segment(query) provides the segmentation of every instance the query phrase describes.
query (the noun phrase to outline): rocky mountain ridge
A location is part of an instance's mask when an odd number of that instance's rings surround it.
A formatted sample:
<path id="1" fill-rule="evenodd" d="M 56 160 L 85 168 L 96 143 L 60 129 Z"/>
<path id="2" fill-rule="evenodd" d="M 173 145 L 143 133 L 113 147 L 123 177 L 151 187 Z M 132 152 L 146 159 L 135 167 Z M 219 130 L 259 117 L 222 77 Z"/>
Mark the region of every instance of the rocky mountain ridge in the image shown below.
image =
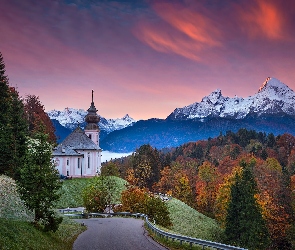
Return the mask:
<path id="1" fill-rule="evenodd" d="M 236 97 L 231 98 L 223 96 L 220 89 L 217 89 L 207 96 L 203 97 L 202 101 L 191 104 L 182 108 L 176 108 L 166 119 L 177 119 L 181 120 L 192 119 L 201 119 L 209 117 L 214 117 L 238 119 L 243 119 L 248 115 L 254 114 L 258 115 L 267 114 L 277 114 L 282 113 L 294 116 L 295 114 L 295 92 L 286 85 L 277 79 L 268 77 L 259 89 L 257 93 L 252 96 L 245 98 L 234 96 Z"/>
<path id="2" fill-rule="evenodd" d="M 79 125 L 83 130 L 86 124 L 84 120 L 87 113 L 88 112 L 82 109 L 66 108 L 61 111 L 56 110 L 52 110 L 47 113 L 50 119 L 52 120 L 57 132 L 57 135 L 60 141 L 64 139 L 67 135 Z M 99 125 L 101 132 L 101 137 L 103 138 L 108 134 L 114 131 L 122 129 L 129 126 L 133 126 L 132 125 L 137 122 L 127 114 L 124 117 L 115 119 L 107 119 L 101 116 L 100 115 L 100 120 Z"/>

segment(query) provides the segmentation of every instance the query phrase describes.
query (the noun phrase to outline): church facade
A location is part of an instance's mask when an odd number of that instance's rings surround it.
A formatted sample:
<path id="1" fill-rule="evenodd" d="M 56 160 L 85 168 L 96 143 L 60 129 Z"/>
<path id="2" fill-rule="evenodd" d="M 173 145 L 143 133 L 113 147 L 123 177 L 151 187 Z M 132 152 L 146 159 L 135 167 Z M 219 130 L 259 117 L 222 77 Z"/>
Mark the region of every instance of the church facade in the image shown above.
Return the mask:
<path id="1" fill-rule="evenodd" d="M 101 165 L 101 149 L 99 145 L 99 136 L 100 130 L 98 124 L 100 118 L 97 114 L 97 110 L 95 107 L 93 100 L 93 90 L 92 92 L 92 101 L 90 107 L 86 116 L 85 115 L 86 126 L 84 131 L 78 126 L 69 136 L 65 138 L 63 142 L 59 144 L 53 152 L 53 161 L 60 175 L 63 175 L 69 177 L 91 177 L 96 175 L 100 173 Z"/>

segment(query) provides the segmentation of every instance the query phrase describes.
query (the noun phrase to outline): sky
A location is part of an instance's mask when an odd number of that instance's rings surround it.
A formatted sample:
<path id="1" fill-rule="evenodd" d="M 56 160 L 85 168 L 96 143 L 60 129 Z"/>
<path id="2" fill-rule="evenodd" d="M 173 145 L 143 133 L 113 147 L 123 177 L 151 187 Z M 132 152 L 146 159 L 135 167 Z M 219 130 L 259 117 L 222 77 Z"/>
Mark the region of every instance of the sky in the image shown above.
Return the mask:
<path id="1" fill-rule="evenodd" d="M 23 98 L 28 94 L 38 96 L 47 111 L 55 109 L 62 110 L 67 107 L 87 110 L 91 101 L 91 90 L 94 90 L 94 102 L 99 114 L 106 118 L 118 118 L 128 114 L 136 120 L 154 118 L 165 118 L 175 109 L 197 102 L 216 89 L 221 89 L 223 96 L 234 97 L 245 97 L 255 94 L 267 77 L 275 77 L 295 91 L 295 1 L 289 0 L 133 0 L 0 0 L 0 51 L 3 56 L 10 85 L 16 87 Z"/>

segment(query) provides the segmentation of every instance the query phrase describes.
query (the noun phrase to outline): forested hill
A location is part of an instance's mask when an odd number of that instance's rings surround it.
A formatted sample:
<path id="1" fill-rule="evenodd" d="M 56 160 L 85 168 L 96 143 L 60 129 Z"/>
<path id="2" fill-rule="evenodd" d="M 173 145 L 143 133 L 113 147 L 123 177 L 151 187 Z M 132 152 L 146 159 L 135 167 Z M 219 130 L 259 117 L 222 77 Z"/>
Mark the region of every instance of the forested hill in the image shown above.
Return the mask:
<path id="1" fill-rule="evenodd" d="M 160 149 L 168 147 L 176 147 L 191 141 L 204 140 L 210 137 L 213 138 L 217 136 L 222 132 L 224 134 L 228 131 L 236 132 L 242 128 L 268 133 L 272 133 L 275 135 L 286 133 L 295 134 L 294 126 L 295 118 L 292 116 L 284 114 L 272 115 L 263 115 L 259 116 L 255 115 L 250 115 L 243 119 L 235 119 L 215 117 L 201 119 L 177 120 L 165 119 L 167 120 L 157 119 L 152 119 L 139 121 L 132 126 L 111 133 L 104 138 L 101 142 L 101 147 L 105 150 L 116 152 L 132 152 L 137 148 L 144 144 L 149 144 L 153 147 Z"/>
<path id="2" fill-rule="evenodd" d="M 171 194 L 200 212 L 218 221 L 223 228 L 226 224 L 229 206 L 233 201 L 230 196 L 232 188 L 236 185 L 240 188 L 239 197 L 249 195 L 259 208 L 258 210 L 266 224 L 271 243 L 272 249 L 290 249 L 291 245 L 295 246 L 295 236 L 290 230 L 295 227 L 294 221 L 294 196 L 295 182 L 295 137 L 290 134 L 275 135 L 271 133 L 268 134 L 251 130 L 241 129 L 235 133 L 229 131 L 214 138 L 187 143 L 171 149 L 158 150 L 148 145 L 144 145 L 138 148 L 133 155 L 109 162 L 103 166 L 103 172 L 107 169 L 137 186 L 147 188 L 151 191 Z M 244 218 L 243 224 L 245 228 L 251 228 L 252 218 Z M 243 188 L 246 182 L 252 187 L 247 191 Z M 242 202 L 249 201 L 249 198 L 241 198 Z M 244 207 L 248 204 L 237 204 L 233 205 Z M 231 221 L 230 225 L 238 224 Z M 253 193 L 247 193 L 250 189 Z M 245 231 L 250 233 L 252 230 Z"/>

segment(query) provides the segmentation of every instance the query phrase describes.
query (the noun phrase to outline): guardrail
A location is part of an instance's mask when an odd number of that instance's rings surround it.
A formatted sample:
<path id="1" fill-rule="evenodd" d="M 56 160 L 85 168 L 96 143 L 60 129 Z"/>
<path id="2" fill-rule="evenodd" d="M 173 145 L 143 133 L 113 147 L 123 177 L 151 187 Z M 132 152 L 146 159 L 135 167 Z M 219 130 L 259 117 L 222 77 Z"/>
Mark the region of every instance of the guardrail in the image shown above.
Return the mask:
<path id="1" fill-rule="evenodd" d="M 92 213 L 70 214 L 63 214 L 66 216 L 77 217 L 81 217 L 85 218 L 101 216 L 101 217 L 120 216 L 133 216 L 137 218 L 141 218 L 145 219 L 145 221 L 148 227 L 152 232 L 160 237 L 166 238 L 167 239 L 169 238 L 173 240 L 177 240 L 181 243 L 179 244 L 182 245 L 184 241 L 185 242 L 189 243 L 192 248 L 193 243 L 194 244 L 201 246 L 205 249 L 205 247 L 209 247 L 214 249 L 225 250 L 246 250 L 248 249 L 233 246 L 227 245 L 220 243 L 199 239 L 181 235 L 169 233 L 158 228 L 149 221 L 147 215 L 139 213 L 121 212 L 117 212 L 115 213 Z"/>

